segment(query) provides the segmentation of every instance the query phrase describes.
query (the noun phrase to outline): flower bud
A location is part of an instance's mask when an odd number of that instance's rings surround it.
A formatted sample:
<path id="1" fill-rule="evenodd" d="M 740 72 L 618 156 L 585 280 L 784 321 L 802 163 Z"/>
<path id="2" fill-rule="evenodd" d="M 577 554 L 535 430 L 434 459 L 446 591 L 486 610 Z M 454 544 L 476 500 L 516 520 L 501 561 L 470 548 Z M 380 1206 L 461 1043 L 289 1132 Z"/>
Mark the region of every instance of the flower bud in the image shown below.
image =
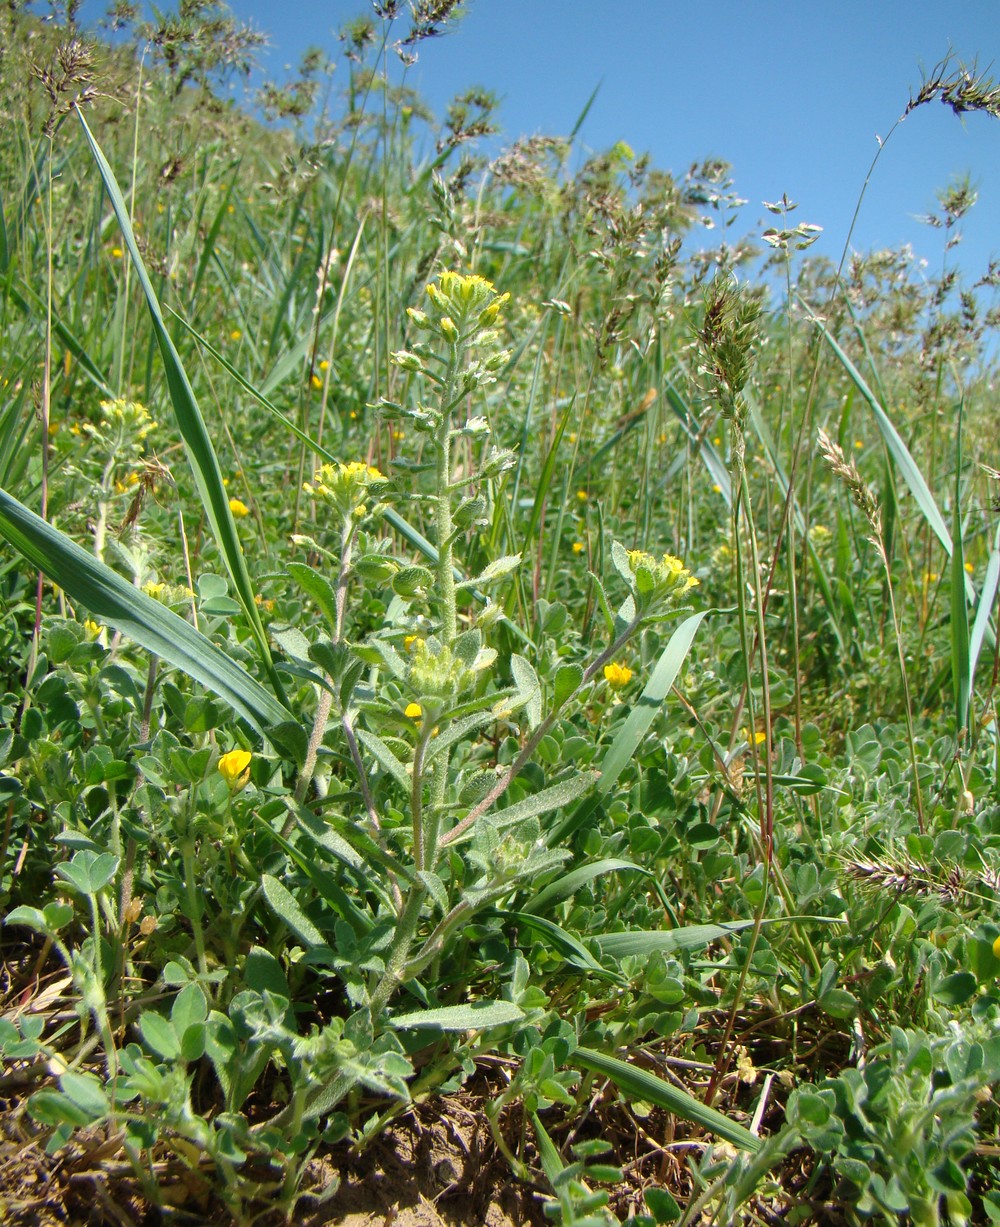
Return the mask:
<path id="1" fill-rule="evenodd" d="M 415 354 L 409 351 L 401 350 L 393 352 L 390 356 L 392 360 L 397 366 L 406 371 L 415 372 L 419 372 L 423 369 L 420 358 Z"/>
<path id="2" fill-rule="evenodd" d="M 440 329 L 443 337 L 452 345 L 457 344 L 460 335 L 458 329 L 452 319 L 448 316 L 444 316 L 440 322 Z"/>
<path id="3" fill-rule="evenodd" d="M 423 312 L 413 308 L 407 308 L 407 314 L 410 319 L 417 328 L 426 330 L 432 328 L 433 324 L 429 317 Z"/>

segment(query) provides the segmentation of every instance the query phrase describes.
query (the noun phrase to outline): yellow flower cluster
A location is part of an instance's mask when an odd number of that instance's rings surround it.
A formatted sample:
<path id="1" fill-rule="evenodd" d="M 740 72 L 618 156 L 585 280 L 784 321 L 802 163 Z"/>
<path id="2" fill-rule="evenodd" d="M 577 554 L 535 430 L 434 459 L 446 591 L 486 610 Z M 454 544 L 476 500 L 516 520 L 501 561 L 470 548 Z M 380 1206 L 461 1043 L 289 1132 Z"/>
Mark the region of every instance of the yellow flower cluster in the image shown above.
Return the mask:
<path id="1" fill-rule="evenodd" d="M 641 596 L 661 600 L 666 598 L 678 599 L 700 582 L 691 574 L 679 558 L 665 553 L 660 560 L 641 550 L 628 551 L 628 561 L 634 575 L 637 593 Z"/>
<path id="2" fill-rule="evenodd" d="M 359 520 L 368 513 L 367 501 L 370 491 L 386 484 L 388 479 L 375 467 L 358 461 L 348 463 L 324 464 L 315 473 L 313 483 L 305 483 L 303 487 L 307 494 L 334 507 L 348 520 Z"/>
<path id="3" fill-rule="evenodd" d="M 464 275 L 454 271 L 445 271 L 439 274 L 437 281 L 427 285 L 426 292 L 438 318 L 434 321 L 424 312 L 413 309 L 407 310 L 411 321 L 419 328 L 437 331 L 451 344 L 457 344 L 462 334 L 470 328 L 474 330 L 491 328 L 496 322 L 503 307 L 510 299 L 510 293 L 499 294 L 492 283 L 478 274 Z"/>
<path id="4" fill-rule="evenodd" d="M 100 402 L 102 417 L 98 425 L 84 422 L 83 431 L 93 438 L 102 439 L 111 449 L 127 445 L 137 452 L 142 442 L 157 425 L 146 408 L 139 402 L 119 398 L 114 400 Z"/>

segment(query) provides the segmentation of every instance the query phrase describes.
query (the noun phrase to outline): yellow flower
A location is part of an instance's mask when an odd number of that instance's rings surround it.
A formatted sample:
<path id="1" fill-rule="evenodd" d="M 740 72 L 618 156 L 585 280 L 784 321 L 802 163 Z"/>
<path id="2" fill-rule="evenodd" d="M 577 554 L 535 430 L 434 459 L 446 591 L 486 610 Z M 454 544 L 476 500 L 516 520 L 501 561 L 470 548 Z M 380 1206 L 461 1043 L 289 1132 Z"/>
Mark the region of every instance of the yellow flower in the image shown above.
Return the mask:
<path id="1" fill-rule="evenodd" d="M 421 705 L 415 702 L 410 702 L 404 710 L 404 715 L 411 719 L 418 719 L 423 715 Z"/>
<path id="2" fill-rule="evenodd" d="M 116 259 L 121 259 L 123 256 L 123 250 L 119 247 L 116 246 L 112 248 L 111 253 L 112 257 Z"/>
<path id="3" fill-rule="evenodd" d="M 322 388 L 323 382 L 319 375 L 314 373 L 311 377 L 310 381 L 313 388 L 318 390 Z"/>
<path id="4" fill-rule="evenodd" d="M 722 494 L 722 487 L 718 484 L 713 484 L 712 489 L 714 493 L 718 494 Z"/>
<path id="5" fill-rule="evenodd" d="M 238 498 L 233 498 L 229 500 L 230 510 L 235 518 L 244 518 L 250 514 L 249 508 Z"/>
<path id="6" fill-rule="evenodd" d="M 581 489 L 576 492 L 576 497 L 580 502 L 584 502 L 588 500 L 588 494 L 586 490 Z"/>
<path id="7" fill-rule="evenodd" d="M 164 592 L 166 585 L 162 582 L 147 581 L 143 586 L 143 591 L 152 598 L 158 598 Z"/>
<path id="8" fill-rule="evenodd" d="M 992 948 L 993 953 L 996 958 L 1000 959 L 1000 935 L 994 940 Z"/>
<path id="9" fill-rule="evenodd" d="M 230 339 L 233 341 L 237 341 L 241 340 L 242 336 L 242 331 L 238 328 L 234 328 L 230 334 Z"/>
<path id="10" fill-rule="evenodd" d="M 94 639 L 99 636 L 103 628 L 93 620 L 87 619 L 84 623 L 85 630 L 89 638 Z"/>
<path id="11" fill-rule="evenodd" d="M 700 582 L 692 576 L 680 559 L 665 553 L 660 560 L 641 550 L 628 551 L 628 560 L 634 576 L 637 595 L 649 600 L 679 599 Z"/>
<path id="12" fill-rule="evenodd" d="M 747 729 L 743 728 L 741 732 L 748 744 L 760 745 L 764 743 L 766 739 L 766 735 L 764 731 L 757 730 L 751 735 Z"/>
<path id="13" fill-rule="evenodd" d="M 249 779 L 249 769 L 252 757 L 249 751 L 238 749 L 223 754 L 218 761 L 218 770 L 232 791 L 237 791 L 246 785 Z"/>
<path id="14" fill-rule="evenodd" d="M 319 370 L 325 372 L 329 367 L 329 361 L 324 359 L 320 361 L 319 366 Z"/>
<path id="15" fill-rule="evenodd" d="M 316 470 L 312 483 L 304 483 L 303 489 L 310 497 L 323 500 L 332 506 L 346 519 L 353 521 L 362 519 L 368 512 L 367 498 L 370 491 L 377 489 L 388 482 L 377 468 L 362 461 L 353 461 L 348 463 L 326 463 Z"/>
<path id="16" fill-rule="evenodd" d="M 722 440 L 720 436 L 715 436 L 712 441 L 714 446 L 718 447 L 722 445 Z"/>
<path id="17" fill-rule="evenodd" d="M 625 687 L 633 676 L 631 668 L 612 662 L 604 667 L 604 675 L 609 686 L 613 691 L 617 691 Z"/>
<path id="18" fill-rule="evenodd" d="M 973 563 L 969 562 L 965 562 L 964 567 L 967 573 L 972 574 L 974 571 L 974 567 Z"/>
<path id="19" fill-rule="evenodd" d="M 416 645 L 422 644 L 424 641 L 421 637 L 415 634 L 411 634 L 404 637 L 404 647 L 408 652 L 414 649 Z"/>
<path id="20" fill-rule="evenodd" d="M 864 446 L 863 441 L 857 438 L 854 442 L 854 448 L 857 450 L 862 450 Z"/>
<path id="21" fill-rule="evenodd" d="M 572 550 L 574 554 L 578 554 L 582 553 L 585 547 L 583 543 L 575 540 L 572 544 Z"/>
<path id="22" fill-rule="evenodd" d="M 502 308 L 510 299 L 509 293 L 499 294 L 492 283 L 477 274 L 464 275 L 453 271 L 444 271 L 438 275 L 437 283 L 431 283 L 426 288 L 426 293 L 441 316 L 449 320 L 452 327 L 463 326 L 474 318 L 479 328 L 490 328 L 496 321 Z M 441 318 L 439 325 L 447 338 L 448 331 Z"/>

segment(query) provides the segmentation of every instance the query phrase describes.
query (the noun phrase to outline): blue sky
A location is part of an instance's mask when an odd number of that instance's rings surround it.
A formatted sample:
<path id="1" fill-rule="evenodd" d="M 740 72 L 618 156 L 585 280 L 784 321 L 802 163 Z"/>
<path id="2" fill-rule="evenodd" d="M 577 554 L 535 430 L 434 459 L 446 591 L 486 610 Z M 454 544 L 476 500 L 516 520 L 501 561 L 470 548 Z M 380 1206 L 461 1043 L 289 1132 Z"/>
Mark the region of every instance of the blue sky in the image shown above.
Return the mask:
<path id="1" fill-rule="evenodd" d="M 446 37 L 424 42 L 407 78 L 440 116 L 451 96 L 475 83 L 501 96 L 500 118 L 506 137 L 569 133 L 595 86 L 601 87 L 579 135 L 585 150 L 605 149 L 621 139 L 677 175 L 709 155 L 731 162 L 736 190 L 749 201 L 737 230 L 749 229 L 764 213 L 761 202 L 787 195 L 800 204 L 792 219 L 821 225 L 825 231 L 816 249 L 838 259 L 870 161 L 922 76 L 947 54 L 1000 73 L 1000 5 L 994 0 L 719 0 L 709 5 L 669 0 L 470 0 L 464 20 Z M 856 249 L 909 243 L 936 270 L 944 255 L 942 235 L 915 219 L 935 207 L 935 192 L 955 177 L 970 174 L 980 199 L 964 226 L 965 240 L 952 256 L 974 277 L 1000 248 L 1000 122 L 979 113 L 959 118 L 937 102 L 917 110 L 895 131 L 878 165 L 852 242 Z M 263 61 L 268 74 L 279 78 L 311 42 L 339 56 L 336 32 L 347 20 L 372 11 L 362 0 L 231 0 L 232 11 L 269 33 L 272 44 Z"/>

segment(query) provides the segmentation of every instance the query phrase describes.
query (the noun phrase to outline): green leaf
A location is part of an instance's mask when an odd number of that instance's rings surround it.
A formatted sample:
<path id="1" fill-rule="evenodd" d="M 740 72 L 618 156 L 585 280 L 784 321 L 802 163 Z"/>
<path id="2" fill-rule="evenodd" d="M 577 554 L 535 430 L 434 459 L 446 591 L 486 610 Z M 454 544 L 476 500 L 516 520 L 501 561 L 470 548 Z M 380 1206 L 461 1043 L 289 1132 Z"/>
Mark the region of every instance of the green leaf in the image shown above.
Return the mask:
<path id="1" fill-rule="evenodd" d="M 658 1225 L 673 1223 L 680 1217 L 681 1211 L 679 1205 L 668 1190 L 655 1187 L 649 1187 L 643 1190 L 643 1197 L 647 1207 Z"/>
<path id="2" fill-rule="evenodd" d="M 821 1009 L 833 1018 L 844 1020 L 854 1017 L 858 1011 L 859 1005 L 857 998 L 847 990 L 833 988 L 822 995 L 818 1003 Z"/>
<path id="3" fill-rule="evenodd" d="M 535 1111 L 529 1115 L 535 1132 L 538 1145 L 539 1156 L 544 1174 L 550 1185 L 555 1188 L 564 1169 L 564 1165 L 558 1151 Z"/>
<path id="4" fill-rule="evenodd" d="M 761 1139 L 720 1112 L 703 1104 L 688 1093 L 644 1070 L 638 1068 L 610 1055 L 584 1047 L 577 1047 L 570 1057 L 571 1062 L 612 1081 L 626 1096 L 659 1106 L 693 1123 L 742 1149 L 754 1153 L 761 1149 Z"/>
<path id="5" fill-rule="evenodd" d="M 513 572 L 521 562 L 521 554 L 503 556 L 496 559 L 474 578 L 463 582 L 459 587 L 481 587 L 500 580 Z"/>
<path id="6" fill-rule="evenodd" d="M 49 933 L 50 929 L 45 915 L 40 909 L 27 905 L 21 905 L 11 910 L 3 919 L 4 926 L 16 925 L 28 927 L 43 934 Z"/>
<path id="7" fill-rule="evenodd" d="M 578 939 L 558 925 L 546 919 L 526 912 L 506 911 L 497 911 L 500 917 L 521 927 L 531 929 L 543 938 L 571 965 L 586 973 L 623 984 L 627 982 L 619 974 L 604 967 L 582 944 Z"/>
<path id="8" fill-rule="evenodd" d="M 40 1123 L 51 1126 L 59 1126 L 66 1124 L 79 1128 L 83 1128 L 93 1123 L 93 1118 L 85 1111 L 77 1106 L 64 1094 L 51 1090 L 38 1092 L 30 1097 L 28 1105 L 31 1116 Z"/>
<path id="9" fill-rule="evenodd" d="M 961 736 L 968 732 L 971 690 L 970 661 L 970 633 L 968 611 L 967 586 L 969 579 L 965 569 L 963 530 L 961 508 L 962 442 L 962 416 L 963 404 L 960 403 L 956 425 L 955 489 L 952 526 L 954 546 L 951 557 L 950 592 L 951 615 L 950 619 L 952 675 L 956 722 L 956 735 Z"/>
<path id="10" fill-rule="evenodd" d="M 81 110 L 77 109 L 77 114 L 102 179 L 146 301 L 163 364 L 169 395 L 206 516 L 249 623 L 262 658 L 270 669 L 272 664 L 267 637 L 255 600 L 255 594 L 214 447 L 181 359 L 165 326 L 159 302 L 141 256 L 132 228 L 128 209 L 109 163 L 89 128 Z"/>
<path id="11" fill-rule="evenodd" d="M 926 522 L 937 537 L 950 557 L 953 551 L 953 543 L 947 527 L 930 490 L 914 459 L 883 408 L 851 360 L 824 326 L 806 307 L 807 313 L 869 405 L 875 418 L 878 428 L 903 478 L 917 502 Z"/>
<path id="12" fill-rule="evenodd" d="M 181 1054 L 180 1040 L 175 1029 L 170 1021 L 156 1012 L 148 1011 L 142 1014 L 139 1020 L 139 1030 L 148 1047 L 157 1055 L 168 1060 L 177 1060 Z"/>
<path id="13" fill-rule="evenodd" d="M 376 735 L 366 730 L 357 730 L 357 738 L 372 754 L 380 766 L 385 770 L 408 792 L 412 786 L 412 781 L 405 767 L 385 743 Z"/>
<path id="14" fill-rule="evenodd" d="M 591 772 L 582 772 L 524 798 L 520 801 L 501 810 L 489 811 L 491 823 L 495 830 L 501 830 L 567 805 L 593 786 L 595 775 Z M 473 838 L 475 831 L 474 827 L 462 832 L 453 842 L 446 834 L 442 839 L 442 845 L 461 842 Z"/>
<path id="15" fill-rule="evenodd" d="M 600 776 L 594 796 L 580 806 L 546 836 L 549 846 L 561 845 L 580 827 L 612 788 L 642 742 L 662 703 L 671 689 L 689 651 L 698 627 L 711 610 L 705 610 L 687 618 L 674 631 L 642 692 L 605 755 L 600 767 Z"/>
<path id="16" fill-rule="evenodd" d="M 631 861 L 618 858 L 603 858 L 575 869 L 550 883 L 539 891 L 523 908 L 525 912 L 534 914 L 545 911 L 548 907 L 570 896 L 593 879 L 606 873 L 620 871 L 637 872 L 656 880 L 656 873 Z"/>
<path id="17" fill-rule="evenodd" d="M 333 586 L 327 578 L 312 567 L 295 561 L 286 563 L 286 570 L 299 585 L 314 601 L 332 628 L 336 627 L 336 596 Z"/>
<path id="18" fill-rule="evenodd" d="M 932 994 L 935 1000 L 943 1004 L 951 1006 L 959 1006 L 968 1001 L 975 993 L 978 986 L 974 975 L 967 971 L 960 971 L 946 977 L 935 987 Z"/>
<path id="19" fill-rule="evenodd" d="M 113 879 L 119 864 L 118 858 L 109 853 L 98 853 L 88 850 L 82 850 L 74 855 L 71 861 L 56 866 L 55 874 L 67 882 L 82 894 L 89 896 L 95 895 Z"/>
<path id="20" fill-rule="evenodd" d="M 106 1116 L 110 1109 L 110 1101 L 102 1083 L 99 1078 L 92 1074 L 69 1071 L 60 1076 L 59 1083 L 61 1090 L 74 1105 L 87 1114 L 91 1121 L 96 1121 Z"/>
<path id="21" fill-rule="evenodd" d="M 417 1011 L 406 1014 L 397 1015 L 390 1019 L 390 1025 L 396 1030 L 429 1028 L 449 1032 L 459 1032 L 469 1030 L 479 1030 L 508 1025 L 520 1021 L 524 1016 L 523 1010 L 513 1003 L 504 1001 L 479 1001 L 469 1004 Z"/>
<path id="22" fill-rule="evenodd" d="M 142 647 L 185 673 L 230 705 L 259 732 L 291 718 L 291 713 L 232 659 L 186 621 L 131 584 L 8 494 L 0 489 L 0 535 L 99 620 L 115 628 Z"/>
<path id="23" fill-rule="evenodd" d="M 204 1022 L 208 1016 L 208 1004 L 203 990 L 198 983 L 192 982 L 185 986 L 175 998 L 171 1010 L 171 1022 L 177 1034 L 182 1035 L 191 1026 Z"/>
<path id="24" fill-rule="evenodd" d="M 618 959 L 630 956 L 642 956 L 657 952 L 669 953 L 702 948 L 716 941 L 742 931 L 753 926 L 754 920 L 744 920 L 722 924 L 696 924 L 670 930 L 639 930 L 595 935 L 594 939 L 603 954 Z"/>
<path id="25" fill-rule="evenodd" d="M 323 936 L 305 914 L 294 897 L 280 881 L 268 874 L 262 876 L 262 887 L 264 895 L 273 911 L 306 946 L 318 946 L 323 944 Z"/>
<path id="26" fill-rule="evenodd" d="M 515 652 L 510 658 L 510 666 L 517 693 L 515 697 L 518 704 L 524 706 L 529 727 L 534 727 L 541 720 L 541 689 L 537 675 L 529 660 Z"/>
<path id="27" fill-rule="evenodd" d="M 989 557 L 970 638 L 968 669 L 968 685 L 970 696 L 973 690 L 975 673 L 983 642 L 990 630 L 990 619 L 1000 580 L 1000 529 L 998 527 Z"/>
<path id="28" fill-rule="evenodd" d="M 555 675 L 553 700 L 554 706 L 559 707 L 576 691 L 583 682 L 584 670 L 579 664 L 572 663 L 562 665 L 558 668 Z"/>

